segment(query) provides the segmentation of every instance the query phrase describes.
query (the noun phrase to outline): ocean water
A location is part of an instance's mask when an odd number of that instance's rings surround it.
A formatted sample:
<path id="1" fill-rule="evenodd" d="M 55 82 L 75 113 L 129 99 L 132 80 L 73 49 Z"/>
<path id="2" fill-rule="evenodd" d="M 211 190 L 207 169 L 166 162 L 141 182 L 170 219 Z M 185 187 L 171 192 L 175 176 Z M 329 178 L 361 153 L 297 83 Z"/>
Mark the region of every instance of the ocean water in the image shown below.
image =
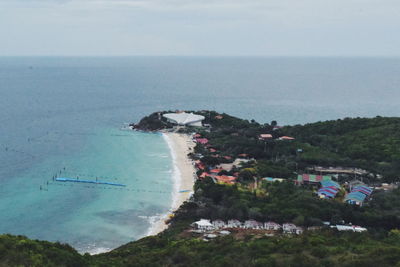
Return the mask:
<path id="1" fill-rule="evenodd" d="M 211 109 L 262 122 L 277 120 L 279 124 L 293 124 L 356 116 L 400 116 L 400 59 L 370 58 L 206 58 L 172 57 L 82 58 L 0 58 L 0 233 L 24 234 L 31 238 L 67 242 L 82 252 L 98 252 L 113 248 L 146 235 L 155 217 L 169 211 L 174 191 L 174 168 L 169 148 L 162 136 L 121 130 L 127 123 L 137 121 L 145 115 L 158 110 L 173 109 Z M 83 179 L 97 179 L 126 184 L 125 189 L 111 186 L 63 183 L 52 181 L 55 174 L 59 176 Z"/>

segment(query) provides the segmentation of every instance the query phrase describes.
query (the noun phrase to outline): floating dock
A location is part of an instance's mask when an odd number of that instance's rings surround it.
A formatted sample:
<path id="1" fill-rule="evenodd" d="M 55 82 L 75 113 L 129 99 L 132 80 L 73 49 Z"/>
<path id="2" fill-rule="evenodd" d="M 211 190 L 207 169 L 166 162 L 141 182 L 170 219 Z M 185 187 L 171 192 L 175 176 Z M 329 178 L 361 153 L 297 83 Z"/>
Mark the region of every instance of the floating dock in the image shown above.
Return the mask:
<path id="1" fill-rule="evenodd" d="M 108 185 L 115 186 L 126 187 L 126 185 L 122 184 L 109 182 L 93 180 L 84 180 L 80 179 L 64 178 L 55 178 L 55 181 L 62 182 L 71 182 L 84 183 L 97 184 Z"/>

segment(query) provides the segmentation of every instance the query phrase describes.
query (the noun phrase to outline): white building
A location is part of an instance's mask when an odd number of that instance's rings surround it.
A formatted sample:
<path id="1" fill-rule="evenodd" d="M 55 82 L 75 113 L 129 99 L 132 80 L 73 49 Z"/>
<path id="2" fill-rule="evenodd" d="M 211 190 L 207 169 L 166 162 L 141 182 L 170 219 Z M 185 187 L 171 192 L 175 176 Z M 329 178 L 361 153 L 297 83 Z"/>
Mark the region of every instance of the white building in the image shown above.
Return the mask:
<path id="1" fill-rule="evenodd" d="M 271 230 L 276 231 L 281 229 L 282 228 L 281 225 L 271 221 L 264 223 L 264 228 L 267 230 Z"/>
<path id="2" fill-rule="evenodd" d="M 282 226 L 283 233 L 293 234 L 296 233 L 297 227 L 296 225 L 289 223 L 284 223 Z"/>
<path id="3" fill-rule="evenodd" d="M 212 222 L 213 226 L 217 229 L 219 229 L 226 228 L 227 226 L 224 221 L 220 220 L 216 220 Z"/>
<path id="4" fill-rule="evenodd" d="M 242 223 L 239 221 L 235 219 L 231 219 L 233 220 L 228 220 L 227 225 L 228 228 L 240 228 L 242 227 Z"/>
<path id="5" fill-rule="evenodd" d="M 246 229 L 263 229 L 263 223 L 257 222 L 259 221 L 251 220 L 246 220 L 244 223 L 243 227 Z"/>
<path id="6" fill-rule="evenodd" d="M 209 221 L 211 220 L 202 219 L 201 220 L 193 223 L 192 226 L 199 230 L 205 231 L 214 230 L 215 228 L 211 222 Z"/>
<path id="7" fill-rule="evenodd" d="M 182 112 L 180 113 L 171 113 L 163 114 L 163 118 L 164 116 L 169 122 L 180 125 L 195 126 L 202 126 L 202 122 L 205 118 L 204 116 L 191 113 Z"/>
<path id="8" fill-rule="evenodd" d="M 363 232 L 367 231 L 367 229 L 363 227 L 358 226 L 354 226 L 350 225 L 351 226 L 345 225 L 338 225 L 334 226 L 331 226 L 331 228 L 337 228 L 338 231 L 348 231 L 359 232 Z"/>

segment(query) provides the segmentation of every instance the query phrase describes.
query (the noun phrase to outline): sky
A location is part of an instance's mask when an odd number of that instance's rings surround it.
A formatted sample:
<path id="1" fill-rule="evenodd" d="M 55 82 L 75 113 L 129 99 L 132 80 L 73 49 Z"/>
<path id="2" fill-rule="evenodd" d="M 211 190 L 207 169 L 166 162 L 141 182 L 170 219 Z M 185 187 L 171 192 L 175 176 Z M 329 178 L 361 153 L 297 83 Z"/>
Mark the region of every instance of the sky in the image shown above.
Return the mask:
<path id="1" fill-rule="evenodd" d="M 394 0 L 0 0 L 0 56 L 156 56 L 160 55 L 197 56 L 373 56 L 396 57 L 400 56 L 400 0 Z"/>

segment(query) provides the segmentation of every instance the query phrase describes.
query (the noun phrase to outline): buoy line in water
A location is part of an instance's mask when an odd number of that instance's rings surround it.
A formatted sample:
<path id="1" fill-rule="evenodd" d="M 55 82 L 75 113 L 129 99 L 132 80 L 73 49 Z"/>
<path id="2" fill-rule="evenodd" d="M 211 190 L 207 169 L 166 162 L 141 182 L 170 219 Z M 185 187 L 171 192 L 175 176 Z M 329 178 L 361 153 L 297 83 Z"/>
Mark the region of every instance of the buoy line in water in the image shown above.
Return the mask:
<path id="1" fill-rule="evenodd" d="M 49 140 L 42 140 L 46 137 L 51 137 L 51 135 L 56 136 L 103 136 L 122 137 L 130 137 L 133 135 L 129 134 L 101 134 L 95 133 L 75 132 L 53 132 L 49 131 L 51 132 L 45 132 L 47 133 L 37 136 L 27 138 L 28 142 L 49 142 Z M 56 140 L 50 140 L 50 142 L 51 142 Z"/>
<path id="2" fill-rule="evenodd" d="M 4 149 L 5 152 L 12 152 L 20 154 L 26 155 L 32 158 L 36 158 L 34 157 L 36 156 L 31 154 L 20 150 L 14 149 L 11 147 L 7 146 L 3 144 L 0 144 Z"/>
<path id="3" fill-rule="evenodd" d="M 92 189 L 114 190 L 119 191 L 127 191 L 147 193 L 149 193 L 170 194 L 171 192 L 170 191 L 154 190 L 149 190 L 136 188 L 124 187 L 104 186 L 104 184 L 95 184 L 91 185 L 77 184 L 70 184 L 63 182 L 48 182 L 44 185 L 39 187 L 41 191 L 48 191 L 50 185 L 51 186 L 59 186 L 72 187 L 77 186 Z"/>

